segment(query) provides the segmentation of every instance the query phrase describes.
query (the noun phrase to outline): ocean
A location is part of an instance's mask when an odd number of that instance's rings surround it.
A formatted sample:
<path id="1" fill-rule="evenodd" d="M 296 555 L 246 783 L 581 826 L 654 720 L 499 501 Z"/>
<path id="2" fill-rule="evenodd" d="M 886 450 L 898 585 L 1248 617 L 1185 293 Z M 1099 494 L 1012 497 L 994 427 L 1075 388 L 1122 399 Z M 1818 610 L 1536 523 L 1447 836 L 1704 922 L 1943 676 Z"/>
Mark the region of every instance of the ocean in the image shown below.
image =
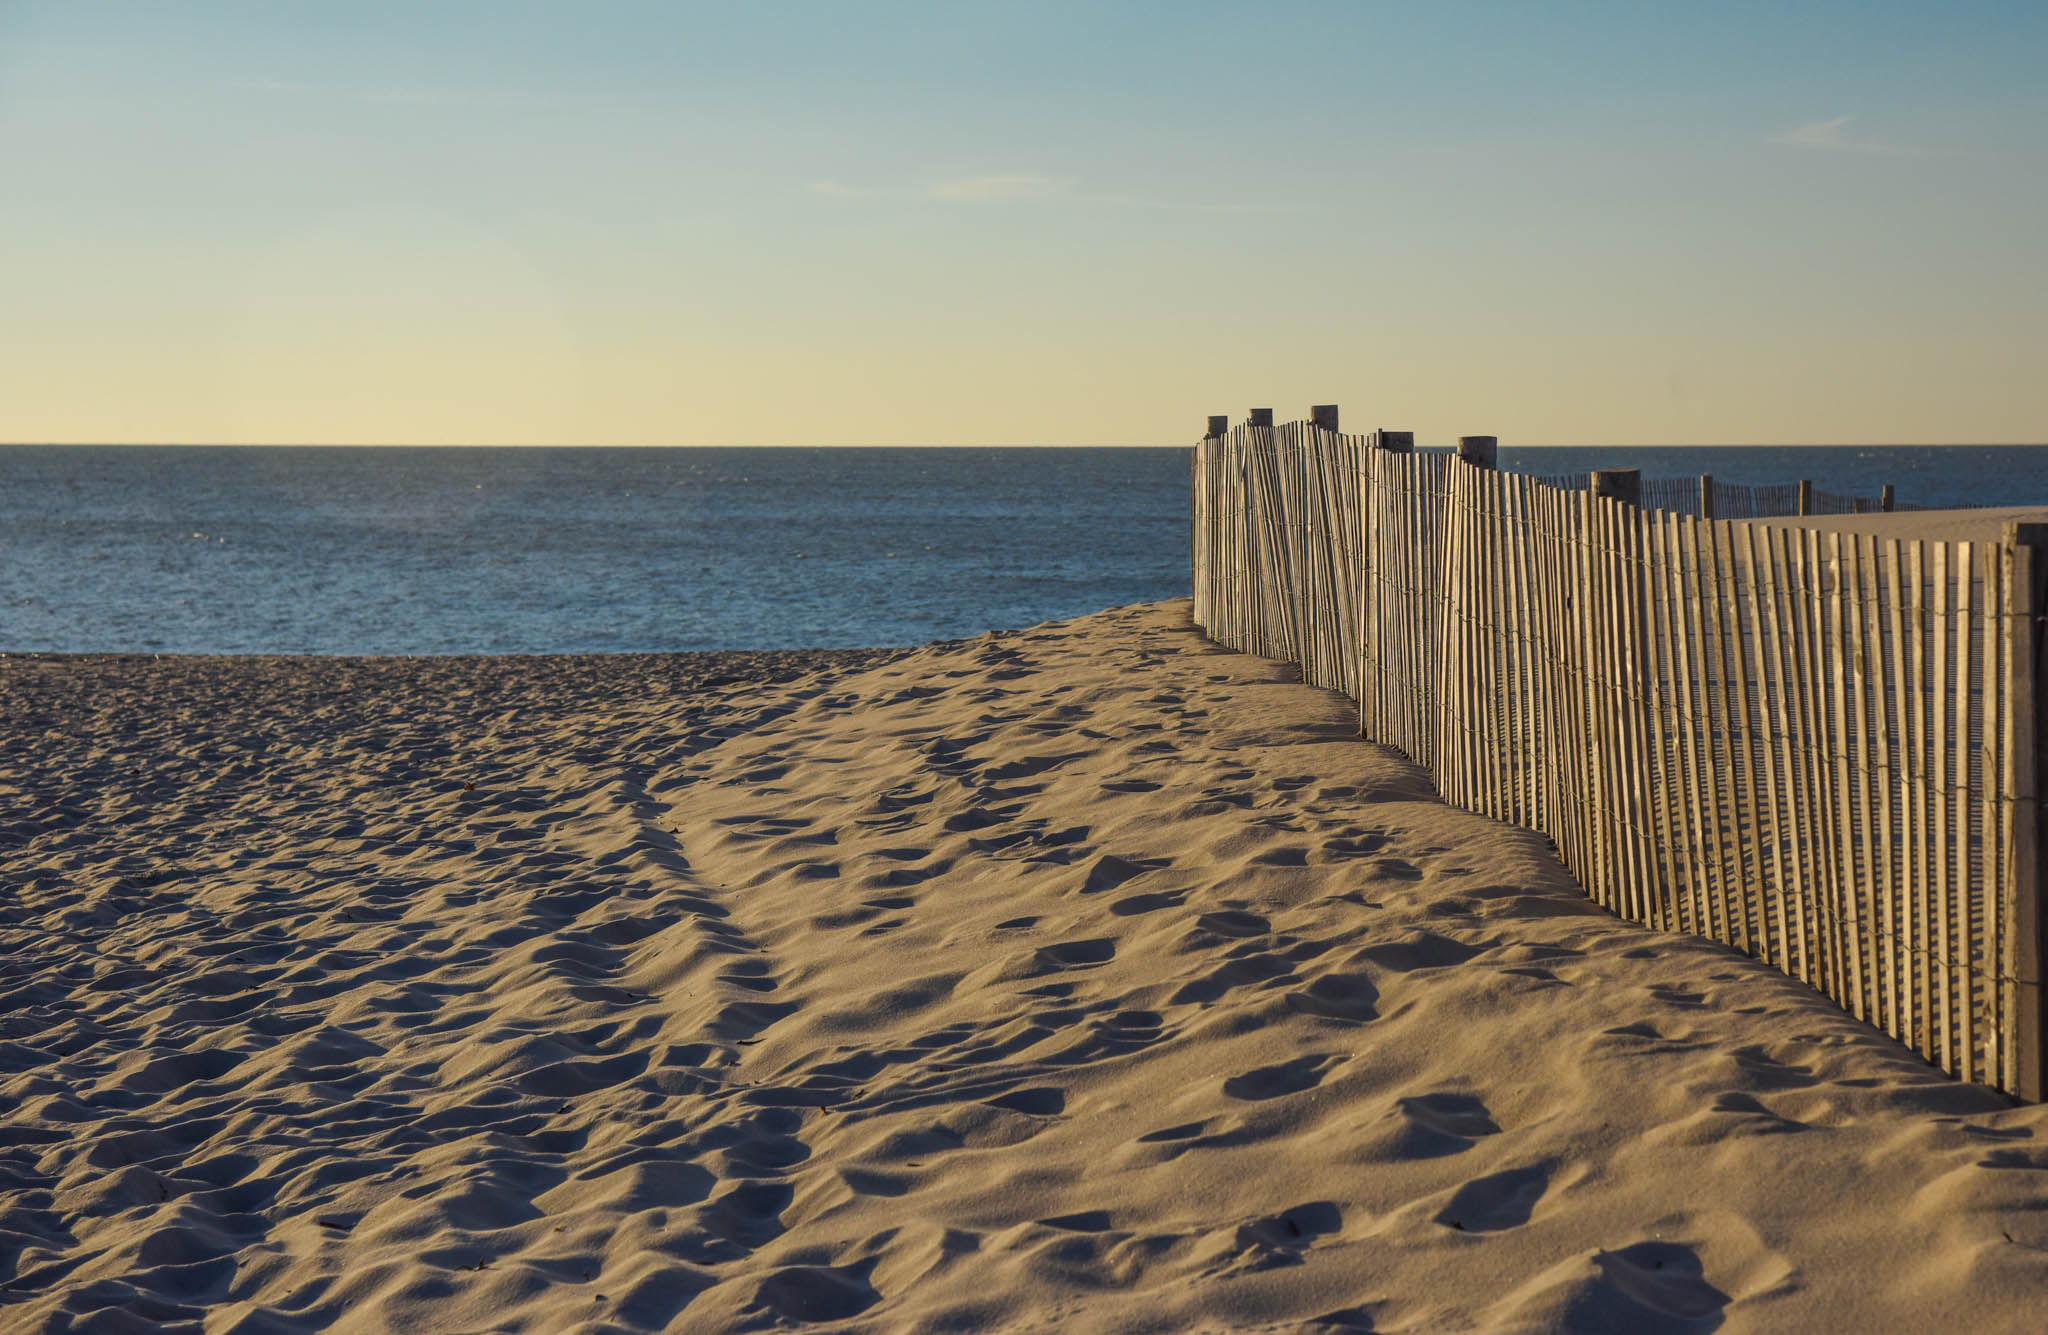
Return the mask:
<path id="1" fill-rule="evenodd" d="M 258 447 L 0 446 L 0 651 L 381 654 L 538 653 L 912 645 L 1187 594 L 1188 455 L 1185 449 Z M 1810 477 L 1821 490 L 1872 495 L 1887 481 L 1911 504 L 2048 504 L 2048 447 L 1505 448 L 1501 466 L 1543 474 L 1635 465 L 1648 477 L 1711 473 L 1725 482 L 1774 483 Z"/>

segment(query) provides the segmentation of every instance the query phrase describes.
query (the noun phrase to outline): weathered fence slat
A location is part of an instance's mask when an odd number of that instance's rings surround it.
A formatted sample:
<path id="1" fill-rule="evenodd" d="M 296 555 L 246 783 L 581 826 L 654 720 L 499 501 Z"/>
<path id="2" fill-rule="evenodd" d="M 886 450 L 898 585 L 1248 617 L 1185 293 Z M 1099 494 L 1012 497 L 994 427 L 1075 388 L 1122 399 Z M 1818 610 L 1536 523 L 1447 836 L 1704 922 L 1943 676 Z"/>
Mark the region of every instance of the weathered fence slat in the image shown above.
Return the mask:
<path id="1" fill-rule="evenodd" d="M 1704 791 L 1705 767 L 1702 762 L 1699 717 L 1703 702 L 1696 696 L 1695 685 L 1703 677 L 1696 652 L 1699 608 L 1696 593 L 1696 551 L 1693 534 L 1698 522 L 1687 516 L 1673 514 L 1661 517 L 1667 534 L 1666 551 L 1672 583 L 1669 602 L 1675 636 L 1673 670 L 1676 692 L 1678 779 L 1674 782 L 1680 814 L 1682 856 L 1677 860 L 1684 887 L 1681 930 L 1704 935 L 1710 932 L 1705 907 L 1705 849 L 1711 846 Z"/>
<path id="2" fill-rule="evenodd" d="M 1899 540 L 1887 538 L 1878 544 L 1877 564 L 1883 588 L 1881 597 L 1872 601 L 1873 643 L 1881 641 L 1885 685 L 1880 694 L 1880 714 L 1877 732 L 1879 764 L 1885 780 L 1879 837 L 1884 852 L 1880 891 L 1886 906 L 1886 969 L 1889 981 L 1884 1027 L 1893 1034 L 1909 1033 L 1912 960 L 1908 927 L 1910 867 L 1902 852 L 1912 842 L 1907 821 L 1904 742 L 1903 599 Z"/>
<path id="3" fill-rule="evenodd" d="M 1655 926 L 1715 936 L 1801 978 L 1950 1071 L 2035 1098 L 2044 1096 L 2042 794 L 2048 754 L 2036 692 L 2048 687 L 2041 622 L 2048 605 L 2048 526 L 2014 526 L 2000 543 L 1945 543 L 1741 522 L 1794 510 L 1858 514 L 1891 506 L 1802 486 L 1740 487 L 1710 479 L 1644 483 L 1627 471 L 1546 480 L 1499 472 L 1492 437 L 1462 437 L 1457 456 L 1416 454 L 1406 431 L 1341 436 L 1332 407 L 1279 427 L 1265 409 L 1236 429 L 1217 417 L 1191 458 L 1189 555 L 1196 621 L 1224 644 L 1298 662 L 1304 680 L 1351 695 L 1363 734 L 1404 750 L 1434 775 L 1445 799 L 1544 831 L 1598 903 Z"/>
<path id="4" fill-rule="evenodd" d="M 1548 768 L 1537 761 L 1543 745 L 1542 718 L 1538 702 L 1545 650 L 1536 609 L 1542 606 L 1534 596 L 1532 583 L 1534 550 L 1531 543 L 1517 539 L 1532 527 L 1530 484 L 1521 476 L 1495 473 L 1508 503 L 1505 523 L 1510 535 L 1506 545 L 1513 574 L 1514 592 L 1506 623 L 1513 638 L 1510 651 L 1517 676 L 1518 693 L 1514 705 L 1520 719 L 1514 742 L 1521 773 L 1517 822 L 1539 828 L 1544 820 L 1543 776 Z"/>
<path id="5" fill-rule="evenodd" d="M 1933 759 L 1929 738 L 1933 722 L 1929 705 L 1931 670 L 1929 651 L 1933 622 L 1927 551 L 1917 543 L 1908 546 L 1910 592 L 1908 596 L 1909 626 L 1908 666 L 1912 724 L 1911 808 L 1918 837 L 1913 844 L 1914 860 L 1912 917 L 1915 961 L 1915 1046 L 1930 1060 L 1936 1060 L 1936 970 L 1933 897 L 1936 838 L 1929 772 Z"/>
<path id="6" fill-rule="evenodd" d="M 2003 786 L 2012 816 L 2012 834 L 2007 846 L 2001 916 L 2010 924 L 2000 961 L 2006 982 L 2002 994 L 2010 1075 L 2004 1086 L 2025 1099 L 2048 1098 L 2048 1006 L 2044 1006 L 2043 967 L 2048 961 L 2048 917 L 2042 905 L 2044 796 L 2048 793 L 2048 718 L 2024 708 L 2048 682 L 2048 634 L 2044 634 L 2043 617 L 2048 605 L 2048 525 L 2010 525 L 2001 552 L 2005 575 L 2003 653 L 2013 708 L 2006 713 Z"/>
<path id="7" fill-rule="evenodd" d="M 1953 786 L 1949 795 L 1953 825 L 1953 842 L 1951 846 L 1953 897 L 1945 900 L 1953 917 L 1953 950 L 1946 956 L 1952 963 L 1955 1025 L 1952 1036 L 1952 1056 L 1957 1072 L 1966 1080 L 1975 1078 L 1971 1009 L 1974 978 L 1970 960 L 1976 934 L 1971 912 L 1970 841 L 1972 826 L 1968 804 L 1971 764 L 1971 713 L 1973 668 L 1971 622 L 1975 569 L 1975 543 L 1957 543 L 1958 559 L 1955 571 L 1954 626 Z"/>

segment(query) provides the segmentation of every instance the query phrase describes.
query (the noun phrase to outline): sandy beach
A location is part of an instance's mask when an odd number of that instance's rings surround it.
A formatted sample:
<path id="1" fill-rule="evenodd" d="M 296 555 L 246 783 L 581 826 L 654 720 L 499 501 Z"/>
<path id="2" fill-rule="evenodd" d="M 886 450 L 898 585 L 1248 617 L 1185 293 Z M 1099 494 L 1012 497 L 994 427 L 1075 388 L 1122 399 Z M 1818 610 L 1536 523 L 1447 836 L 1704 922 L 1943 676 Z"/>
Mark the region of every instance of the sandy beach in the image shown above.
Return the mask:
<path id="1" fill-rule="evenodd" d="M 904 652 L 475 659 L 0 657 L 0 1331 L 228 1332 L 1081 1331 L 2038 1331 L 2048 1325 L 2048 1112 L 1948 1078 L 1799 983 L 1719 945 L 1634 928 L 1588 903 L 1539 836 L 1443 806 L 1414 765 L 1353 735 L 1354 707 L 1278 665 L 1205 642 L 1182 600 Z"/>

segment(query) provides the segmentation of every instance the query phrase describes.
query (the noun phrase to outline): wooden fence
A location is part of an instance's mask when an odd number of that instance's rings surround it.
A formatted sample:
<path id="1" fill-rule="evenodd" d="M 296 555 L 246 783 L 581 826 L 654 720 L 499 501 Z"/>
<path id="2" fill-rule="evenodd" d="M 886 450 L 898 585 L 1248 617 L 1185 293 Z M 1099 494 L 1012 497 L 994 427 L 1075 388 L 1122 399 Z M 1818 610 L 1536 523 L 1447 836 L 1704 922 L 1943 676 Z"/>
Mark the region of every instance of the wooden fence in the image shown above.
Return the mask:
<path id="1" fill-rule="evenodd" d="M 1696 517 L 1601 494 L 1632 490 L 1599 473 L 1582 490 L 1495 470 L 1491 438 L 1467 437 L 1457 454 L 1416 454 L 1407 433 L 1339 434 L 1334 408 L 1305 423 L 1212 424 L 1195 455 L 1192 547 L 1195 620 L 1224 645 L 1300 664 L 1304 679 L 1357 700 L 1362 735 L 1403 750 L 1431 773 L 1446 801 L 1545 833 L 1595 900 L 1633 921 L 1726 942 L 1803 980 L 1953 1074 L 2035 1100 L 2044 1097 L 2039 804 L 2041 612 L 2048 608 L 2048 527 L 2012 525 L 2003 542 L 1937 542 Z"/>

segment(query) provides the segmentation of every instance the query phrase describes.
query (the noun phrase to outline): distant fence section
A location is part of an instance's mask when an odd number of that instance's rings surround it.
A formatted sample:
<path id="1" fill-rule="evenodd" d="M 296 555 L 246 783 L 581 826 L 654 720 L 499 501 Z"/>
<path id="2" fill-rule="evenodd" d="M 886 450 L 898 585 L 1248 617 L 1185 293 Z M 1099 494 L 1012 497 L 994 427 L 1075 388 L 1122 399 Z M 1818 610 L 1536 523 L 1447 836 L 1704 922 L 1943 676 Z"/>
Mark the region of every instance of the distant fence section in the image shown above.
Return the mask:
<path id="1" fill-rule="evenodd" d="M 1951 1073 L 2032 1099 L 2043 1098 L 2040 781 L 2041 614 L 2048 606 L 2048 526 L 2012 525 L 2004 542 L 1943 542 L 1740 522 L 1741 518 L 1888 509 L 1891 498 L 1834 497 L 1806 486 L 1730 488 L 1706 479 L 1645 483 L 1631 470 L 1549 479 L 1498 472 L 1492 437 L 1464 437 L 1456 453 L 1416 453 L 1410 433 L 1341 434 L 1335 408 L 1318 408 L 1311 420 L 1275 426 L 1267 412 L 1236 428 L 1217 418 L 1193 458 L 1192 550 L 1195 621 L 1223 645 L 1300 664 L 1304 679 L 1355 699 L 1363 736 L 1399 748 L 1429 771 L 1446 801 L 1543 832 L 1598 903 L 1637 922 L 1724 941 L 1801 979 Z"/>

